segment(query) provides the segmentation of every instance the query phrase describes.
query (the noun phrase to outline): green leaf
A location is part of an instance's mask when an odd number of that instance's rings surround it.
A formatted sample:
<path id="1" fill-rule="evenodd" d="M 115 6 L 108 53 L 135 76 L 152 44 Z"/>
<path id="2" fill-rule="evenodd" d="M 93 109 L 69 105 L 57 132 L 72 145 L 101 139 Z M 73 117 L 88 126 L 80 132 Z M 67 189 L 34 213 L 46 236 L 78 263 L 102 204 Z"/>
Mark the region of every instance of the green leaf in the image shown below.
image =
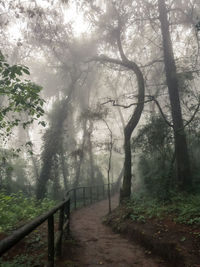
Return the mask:
<path id="1" fill-rule="evenodd" d="M 44 121 L 40 121 L 39 124 L 41 124 L 44 128 L 46 126 L 46 122 Z"/>
<path id="2" fill-rule="evenodd" d="M 183 236 L 180 240 L 182 242 L 184 242 L 186 239 L 187 238 Z"/>
<path id="3" fill-rule="evenodd" d="M 24 68 L 23 71 L 25 74 L 30 75 L 30 73 L 28 69 Z"/>

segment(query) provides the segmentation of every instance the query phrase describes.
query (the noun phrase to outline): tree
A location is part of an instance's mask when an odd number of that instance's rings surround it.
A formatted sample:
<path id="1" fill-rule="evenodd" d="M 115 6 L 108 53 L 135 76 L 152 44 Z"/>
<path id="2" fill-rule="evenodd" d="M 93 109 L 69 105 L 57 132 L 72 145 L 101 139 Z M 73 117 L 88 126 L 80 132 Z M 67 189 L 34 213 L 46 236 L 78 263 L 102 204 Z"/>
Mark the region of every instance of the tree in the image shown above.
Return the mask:
<path id="1" fill-rule="evenodd" d="M 108 166 L 107 173 L 108 189 L 108 193 L 109 209 L 109 213 L 111 213 L 111 197 L 110 180 L 110 174 L 111 166 L 113 145 L 114 141 L 113 140 L 113 135 L 112 131 L 107 122 L 105 119 L 102 119 L 106 126 L 109 132 L 110 138 L 110 140 L 108 144 L 109 155 Z"/>
<path id="2" fill-rule="evenodd" d="M 143 110 L 144 105 L 145 89 L 144 80 L 142 72 L 137 64 L 126 57 L 123 50 L 120 37 L 120 26 L 119 24 L 116 30 L 116 39 L 119 51 L 121 58 L 121 60 L 110 58 L 106 56 L 100 56 L 102 57 L 93 58 L 97 61 L 102 62 L 107 62 L 119 65 L 124 67 L 133 71 L 136 76 L 137 80 L 138 88 L 138 102 L 134 111 L 134 112 L 126 125 L 124 129 L 124 149 L 125 153 L 124 168 L 124 172 L 123 185 L 120 194 L 120 202 L 128 198 L 130 198 L 131 192 L 131 184 L 132 174 L 131 165 L 132 167 L 131 158 L 132 158 L 131 151 L 131 147 L 130 140 L 131 136 L 139 121 Z M 120 24 L 119 20 L 118 23 Z"/>
<path id="3" fill-rule="evenodd" d="M 53 164 L 54 156 L 60 152 L 60 146 L 62 146 L 63 130 L 63 125 L 67 117 L 68 113 L 68 106 L 72 96 L 72 92 L 73 92 L 76 81 L 77 80 L 72 80 L 70 85 L 69 90 L 68 98 L 60 101 L 59 106 L 57 106 L 56 115 L 55 113 L 56 119 L 54 118 L 50 127 L 46 132 L 44 136 L 44 141 L 45 141 L 43 150 L 42 155 L 42 167 L 39 178 L 37 182 L 36 191 L 36 199 L 40 199 L 44 198 L 46 191 L 46 186 L 47 182 L 50 178 L 51 169 Z"/>
<path id="4" fill-rule="evenodd" d="M 177 167 L 177 171 L 179 188 L 186 191 L 191 189 L 192 182 L 190 166 L 189 156 L 183 122 L 180 102 L 179 93 L 179 87 L 178 83 L 176 67 L 175 63 L 174 58 L 172 43 L 170 35 L 168 18 L 167 17 L 167 11 L 166 7 L 165 0 L 158 0 L 159 15 L 159 19 L 161 24 L 161 29 L 163 41 L 164 62 L 165 66 L 166 76 L 169 95 L 170 100 L 172 117 L 173 121 L 174 136 L 175 142 L 175 151 Z"/>

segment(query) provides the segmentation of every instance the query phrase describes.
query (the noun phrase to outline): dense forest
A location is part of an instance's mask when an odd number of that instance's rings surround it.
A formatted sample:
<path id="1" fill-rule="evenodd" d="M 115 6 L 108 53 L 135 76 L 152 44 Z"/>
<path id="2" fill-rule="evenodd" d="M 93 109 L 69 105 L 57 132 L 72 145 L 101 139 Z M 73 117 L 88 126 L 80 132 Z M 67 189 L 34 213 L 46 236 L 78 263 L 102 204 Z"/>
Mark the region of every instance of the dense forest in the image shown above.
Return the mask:
<path id="1" fill-rule="evenodd" d="M 5 233 L 13 229 L 22 222 L 29 220 L 49 209 L 62 200 L 68 190 L 82 186 L 92 186 L 115 183 L 120 190 L 119 204 L 126 205 L 131 211 L 128 216 L 134 221 L 145 221 L 147 217 L 159 217 L 162 212 L 176 214 L 176 221 L 188 225 L 200 225 L 200 219 L 200 112 L 199 68 L 200 60 L 200 2 L 196 0 L 101 0 L 35 0 L 27 1 L 1 0 L 0 5 L 1 42 L 0 51 L 0 190 L 0 232 Z M 197 230 L 198 239 L 200 234 Z"/>

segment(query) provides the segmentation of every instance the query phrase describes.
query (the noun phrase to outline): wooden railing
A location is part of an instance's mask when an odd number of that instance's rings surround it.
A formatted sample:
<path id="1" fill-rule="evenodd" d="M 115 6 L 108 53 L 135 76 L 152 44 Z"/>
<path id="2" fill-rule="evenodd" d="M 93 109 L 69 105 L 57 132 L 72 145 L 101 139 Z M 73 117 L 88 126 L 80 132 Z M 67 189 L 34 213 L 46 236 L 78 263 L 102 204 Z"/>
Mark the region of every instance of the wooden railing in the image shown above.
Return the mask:
<path id="1" fill-rule="evenodd" d="M 62 243 L 63 235 L 69 235 L 70 229 L 70 214 L 71 210 L 76 209 L 80 207 L 85 206 L 99 200 L 103 199 L 108 196 L 114 194 L 116 191 L 116 184 L 111 184 L 109 185 L 104 185 L 84 187 L 80 187 L 74 188 L 70 190 L 66 193 L 65 200 L 52 209 L 46 213 L 34 219 L 30 222 L 18 229 L 13 232 L 12 234 L 0 241 L 0 257 L 10 249 L 44 222 L 48 220 L 48 267 L 54 267 L 54 256 L 61 256 L 62 252 Z M 59 212 L 58 230 L 55 239 L 54 220 L 54 215 L 58 210 Z M 110 187 L 110 195 L 108 190 Z"/>
<path id="2" fill-rule="evenodd" d="M 85 186 L 73 188 L 67 192 L 67 195 L 70 196 L 71 202 L 71 207 L 72 209 L 76 209 L 80 207 L 85 206 L 87 205 L 105 198 L 105 197 L 109 197 L 109 185 L 107 184 L 102 184 L 104 185 L 90 186 Z M 116 183 L 112 183 L 111 185 L 110 183 L 110 194 L 113 195 L 116 191 Z"/>

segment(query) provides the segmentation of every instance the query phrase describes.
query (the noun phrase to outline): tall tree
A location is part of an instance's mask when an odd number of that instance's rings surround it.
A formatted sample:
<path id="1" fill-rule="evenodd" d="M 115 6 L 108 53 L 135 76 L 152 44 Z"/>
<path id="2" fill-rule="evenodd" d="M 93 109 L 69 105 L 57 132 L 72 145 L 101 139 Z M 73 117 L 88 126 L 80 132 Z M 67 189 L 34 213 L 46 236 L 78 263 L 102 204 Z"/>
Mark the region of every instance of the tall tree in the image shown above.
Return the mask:
<path id="1" fill-rule="evenodd" d="M 67 117 L 68 109 L 68 105 L 71 100 L 72 95 L 77 79 L 76 77 L 76 79 L 72 79 L 68 92 L 68 98 L 61 101 L 57 111 L 57 115 L 55 120 L 52 121 L 52 125 L 51 126 L 47 131 L 45 135 L 45 140 L 44 149 L 42 155 L 42 167 L 40 175 L 37 184 L 36 191 L 36 195 L 37 199 L 41 199 L 44 198 L 46 190 L 46 185 L 48 180 L 49 180 L 54 156 L 58 153 L 60 152 L 60 143 L 63 137 L 63 125 Z"/>
<path id="2" fill-rule="evenodd" d="M 139 121 L 143 110 L 144 105 L 145 89 L 144 78 L 142 72 L 139 67 L 135 62 L 128 59 L 125 54 L 122 46 L 121 39 L 121 31 L 122 27 L 120 18 L 117 13 L 118 22 L 118 26 L 115 30 L 116 41 L 121 59 L 122 60 L 115 59 L 105 56 L 98 57 L 96 60 L 102 62 L 107 62 L 119 65 L 133 71 L 136 76 L 138 89 L 138 102 L 134 111 L 131 117 L 126 125 L 124 129 L 124 150 L 125 154 L 124 165 L 124 175 L 122 188 L 120 194 L 120 202 L 128 198 L 130 198 L 131 192 L 132 169 L 132 165 L 131 160 L 132 162 L 131 147 L 131 136 Z"/>
<path id="3" fill-rule="evenodd" d="M 163 44 L 164 60 L 168 90 L 169 94 L 173 124 L 175 144 L 175 151 L 177 167 L 177 172 L 179 188 L 182 190 L 191 190 L 191 181 L 192 183 L 191 174 L 189 156 L 187 144 L 185 135 L 180 102 L 178 81 L 176 67 L 175 63 L 172 43 L 169 28 L 169 23 L 167 15 L 167 10 L 165 0 L 158 0 L 159 18 L 161 24 L 161 28 Z"/>

